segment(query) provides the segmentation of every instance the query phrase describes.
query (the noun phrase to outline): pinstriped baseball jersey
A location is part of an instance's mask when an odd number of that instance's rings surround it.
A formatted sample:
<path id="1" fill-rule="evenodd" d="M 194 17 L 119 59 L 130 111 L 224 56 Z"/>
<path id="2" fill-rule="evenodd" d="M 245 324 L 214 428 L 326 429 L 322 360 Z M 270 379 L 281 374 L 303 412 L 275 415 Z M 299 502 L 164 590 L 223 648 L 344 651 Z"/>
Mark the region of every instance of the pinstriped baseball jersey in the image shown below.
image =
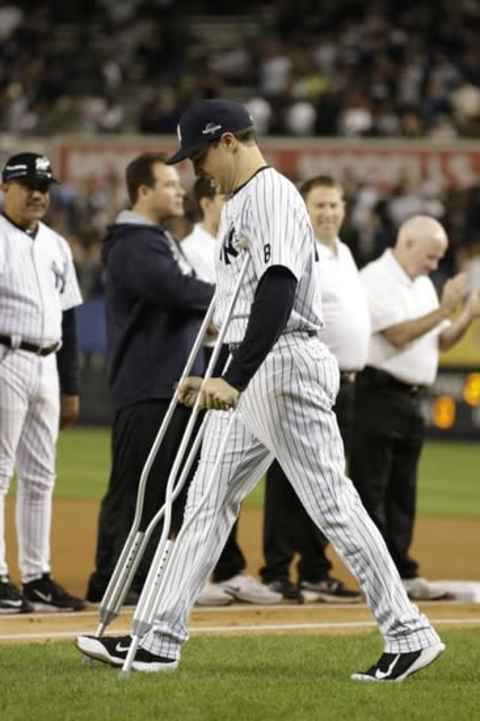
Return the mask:
<path id="1" fill-rule="evenodd" d="M 155 654 L 174 659 L 180 658 L 182 644 L 188 639 L 187 619 L 196 598 L 216 564 L 242 502 L 276 457 L 310 516 L 329 539 L 357 579 L 384 636 L 386 653 L 400 653 L 418 650 L 439 642 L 435 630 L 408 598 L 382 536 L 367 513 L 351 481 L 346 476 L 343 446 L 333 408 L 339 385 L 339 372 L 336 360 L 319 338 L 305 331 L 319 329 L 321 322 L 313 262 L 313 234 L 296 190 L 276 172 L 268 168 L 256 174 L 225 206 L 222 217 L 222 258 L 217 267 L 217 286 L 220 290 L 219 318 L 233 288 L 244 251 L 238 243 L 241 238 L 247 239 L 252 260 L 248 277 L 240 295 L 240 312 L 228 337 L 231 342 L 242 340 L 258 281 L 271 263 L 288 266 L 299 279 L 293 317 L 241 395 L 231 425 L 228 411 L 208 411 L 200 461 L 189 489 L 183 526 L 173 546 L 158 604 L 154 627 L 141 641 L 142 646 Z"/>
<path id="2" fill-rule="evenodd" d="M 16 336 L 43 346 L 58 342 L 61 337 L 62 312 L 81 303 L 81 297 L 74 269 L 71 251 L 65 240 L 46 225 L 40 222 L 34 238 L 13 224 L 4 216 L 0 216 L 0 334 Z"/>
<path id="3" fill-rule="evenodd" d="M 289 269 L 298 281 L 294 304 L 285 332 L 306 331 L 317 331 L 322 327 L 320 291 L 313 269 L 316 255 L 314 234 L 303 199 L 293 184 L 273 168 L 265 167 L 258 171 L 224 206 L 217 238 L 218 242 L 216 268 L 218 302 L 215 315 L 215 326 L 221 327 L 223 316 L 234 290 L 241 265 L 247 252 L 251 255 L 252 261 L 249 266 L 226 337 L 226 343 L 238 342 L 243 339 L 258 283 L 269 267 L 281 265 Z"/>
<path id="4" fill-rule="evenodd" d="M 42 357 L 24 350 L 17 350 L 15 341 L 12 348 L 0 344 L 0 577 L 8 574 L 4 537 L 4 501 L 14 469 L 17 473 L 16 513 L 18 533 L 19 565 L 23 582 L 31 581 L 50 570 L 51 497 L 55 478 L 55 451 L 59 422 L 59 383 L 55 354 Z M 41 346 L 52 345 L 61 339 L 62 325 L 62 312 L 82 303 L 70 249 L 65 240 L 42 222 L 33 237 L 0 214 L 0 334 L 9 336 L 19 344 L 22 340 Z"/>

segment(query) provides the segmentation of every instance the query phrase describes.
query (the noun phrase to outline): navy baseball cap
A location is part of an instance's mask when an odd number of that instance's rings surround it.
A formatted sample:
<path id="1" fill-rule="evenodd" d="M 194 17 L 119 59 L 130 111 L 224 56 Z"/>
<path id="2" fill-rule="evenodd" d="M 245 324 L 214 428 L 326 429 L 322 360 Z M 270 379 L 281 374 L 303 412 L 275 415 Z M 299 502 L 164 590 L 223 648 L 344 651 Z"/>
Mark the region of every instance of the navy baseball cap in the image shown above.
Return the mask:
<path id="1" fill-rule="evenodd" d="M 30 152 L 20 153 L 10 157 L 7 161 L 2 172 L 2 181 L 6 182 L 14 180 L 20 181 L 42 181 L 50 183 L 58 183 L 59 181 L 54 177 L 49 159 L 46 156 Z"/>
<path id="2" fill-rule="evenodd" d="M 234 133 L 254 128 L 253 119 L 242 104 L 232 101 L 216 99 L 214 100 L 201 100 L 192 104 L 180 118 L 177 128 L 177 133 L 180 146 L 177 152 L 166 160 L 166 164 L 174 164 L 190 157 L 200 150 L 221 137 L 223 133 L 228 132 Z"/>

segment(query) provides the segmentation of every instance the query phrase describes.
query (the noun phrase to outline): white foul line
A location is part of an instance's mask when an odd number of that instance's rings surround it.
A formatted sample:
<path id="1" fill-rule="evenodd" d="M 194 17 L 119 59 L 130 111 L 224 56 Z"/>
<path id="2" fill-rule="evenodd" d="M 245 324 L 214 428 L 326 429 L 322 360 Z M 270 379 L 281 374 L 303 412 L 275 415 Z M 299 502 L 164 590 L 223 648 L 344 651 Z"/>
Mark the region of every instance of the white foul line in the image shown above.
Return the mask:
<path id="1" fill-rule="evenodd" d="M 214 626 L 190 629 L 191 635 L 214 634 L 222 635 L 235 634 L 241 632 L 248 633 L 276 631 L 314 630 L 363 629 L 374 628 L 377 624 L 373 621 L 353 621 L 351 622 L 328 622 L 316 623 L 282 624 L 244 625 L 227 627 L 223 626 Z M 49 639 L 66 639 L 85 634 L 85 629 L 80 630 L 60 631 L 53 631 L 49 633 L 36 633 L 0 634 L 0 641 L 21 641 Z M 434 625 L 480 625 L 480 619 L 454 619 L 437 619 L 433 620 Z"/>

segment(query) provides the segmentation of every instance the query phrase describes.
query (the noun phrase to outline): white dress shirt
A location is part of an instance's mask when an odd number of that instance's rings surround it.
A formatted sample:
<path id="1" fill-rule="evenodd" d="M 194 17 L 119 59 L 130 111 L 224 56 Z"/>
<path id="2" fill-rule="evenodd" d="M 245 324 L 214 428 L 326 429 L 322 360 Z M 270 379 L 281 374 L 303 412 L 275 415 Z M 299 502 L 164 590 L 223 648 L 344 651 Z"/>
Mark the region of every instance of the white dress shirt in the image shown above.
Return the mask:
<path id="1" fill-rule="evenodd" d="M 336 358 L 341 370 L 356 371 L 363 369 L 367 359 L 370 331 L 370 321 L 366 295 L 355 262 L 347 245 L 337 239 L 335 252 L 321 242 L 317 242 L 319 261 L 316 265 L 321 289 L 322 309 L 325 326 L 320 332 L 319 336 Z"/>
<path id="2" fill-rule="evenodd" d="M 200 223 L 195 224 L 191 233 L 182 240 L 181 245 L 182 250 L 195 271 L 199 279 L 210 283 L 215 284 L 215 256 L 216 238 L 202 227 Z"/>
<path id="3" fill-rule="evenodd" d="M 204 229 L 200 223 L 194 225 L 191 233 L 182 240 L 181 245 L 182 250 L 187 259 L 195 271 L 199 279 L 214 284 L 216 283 L 215 260 L 216 237 Z M 204 343 L 207 347 L 213 348 L 215 344 L 215 338 L 207 337 Z"/>
<path id="4" fill-rule="evenodd" d="M 382 333 L 383 330 L 403 322 L 416 319 L 437 309 L 439 305 L 437 294 L 429 276 L 419 276 L 413 280 L 409 277 L 390 250 L 386 250 L 380 258 L 370 263 L 359 274 L 366 290 L 370 313 L 372 329 L 368 353 L 368 365 L 386 371 L 402 382 L 417 385 L 428 385 L 433 383 L 437 373 L 439 353 L 438 341 L 440 333 L 449 325 L 449 321 L 442 321 L 430 331 L 400 349 L 391 344 Z"/>

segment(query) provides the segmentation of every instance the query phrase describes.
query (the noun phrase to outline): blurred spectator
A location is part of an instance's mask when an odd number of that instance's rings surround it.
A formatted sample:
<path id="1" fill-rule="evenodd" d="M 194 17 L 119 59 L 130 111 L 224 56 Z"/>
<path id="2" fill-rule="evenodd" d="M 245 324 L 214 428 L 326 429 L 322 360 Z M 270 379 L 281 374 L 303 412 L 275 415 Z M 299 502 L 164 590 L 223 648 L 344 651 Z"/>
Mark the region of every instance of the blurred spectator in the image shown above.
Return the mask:
<path id="1" fill-rule="evenodd" d="M 231 94 L 253 103 L 253 113 L 258 116 L 259 126 L 276 133 L 299 135 L 339 132 L 347 136 L 365 135 L 447 138 L 480 136 L 480 53 L 477 41 L 480 19 L 478 4 L 470 1 L 405 4 L 390 0 L 358 4 L 342 0 L 326 5 L 318 19 L 309 0 L 299 0 L 294 10 L 289 2 L 261 5 L 247 0 L 232 14 L 212 1 L 195 1 L 193 13 L 179 9 L 173 1 L 130 0 L 119 7 L 110 0 L 97 0 L 86 7 L 78 0 L 61 5 L 51 0 L 34 9 L 25 0 L 0 8 L 0 131 L 48 134 L 55 132 L 172 132 L 186 101 L 196 96 L 209 97 Z M 309 15 L 308 30 L 303 19 Z"/>
<path id="2" fill-rule="evenodd" d="M 112 0 L 95 0 L 86 6 L 82 2 L 32 4 L 24 0 L 0 7 L 0 132 L 47 136 L 69 133 L 174 133 L 180 113 L 191 98 L 230 95 L 245 101 L 261 134 L 307 136 L 429 138 L 433 141 L 480 136 L 480 53 L 477 40 L 480 23 L 479 5 L 468 1 L 406 4 L 391 0 L 359 4 L 341 0 L 324 6 L 321 16 L 312 12 L 311 0 L 263 5 L 247 0 L 233 14 L 209 0 L 194 0 L 191 13 L 182 10 L 171 0 L 128 0 L 120 6 Z M 465 260 L 464 246 L 477 236 L 478 192 L 465 187 L 445 189 L 420 188 L 404 178 L 391 195 L 361 179 L 348 188 L 350 213 L 343 227 L 360 266 L 391 244 L 398 224 L 413 212 L 429 213 L 445 222 L 451 239 L 449 266 L 454 269 Z M 56 190 L 50 213 L 53 223 L 85 251 L 79 255 L 86 267 L 84 291 L 99 284 L 90 282 L 97 241 L 125 201 L 114 176 Z"/>

